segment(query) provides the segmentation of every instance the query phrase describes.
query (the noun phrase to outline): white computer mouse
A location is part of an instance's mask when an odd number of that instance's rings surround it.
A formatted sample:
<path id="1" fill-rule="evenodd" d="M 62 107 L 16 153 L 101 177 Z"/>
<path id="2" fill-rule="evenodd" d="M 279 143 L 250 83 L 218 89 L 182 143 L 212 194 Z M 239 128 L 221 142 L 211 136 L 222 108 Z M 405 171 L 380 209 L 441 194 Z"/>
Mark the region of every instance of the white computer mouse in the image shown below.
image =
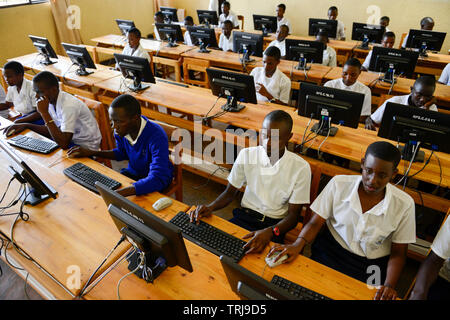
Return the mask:
<path id="1" fill-rule="evenodd" d="M 173 200 L 171 198 L 167 197 L 163 197 L 159 199 L 158 199 L 152 206 L 154 210 L 159 211 L 164 209 L 171 205 L 173 202 Z"/>
<path id="2" fill-rule="evenodd" d="M 273 261 L 282 253 L 279 251 L 278 251 L 273 253 L 269 256 L 270 255 L 266 256 L 265 260 L 267 264 L 270 268 L 273 268 L 283 263 L 288 257 L 287 253 L 282 256 L 281 255 L 280 259 L 276 262 Z"/>
<path id="3" fill-rule="evenodd" d="M 6 137 L 10 137 L 11 136 L 15 133 L 15 129 L 11 129 L 11 131 L 10 129 L 6 135 Z"/>

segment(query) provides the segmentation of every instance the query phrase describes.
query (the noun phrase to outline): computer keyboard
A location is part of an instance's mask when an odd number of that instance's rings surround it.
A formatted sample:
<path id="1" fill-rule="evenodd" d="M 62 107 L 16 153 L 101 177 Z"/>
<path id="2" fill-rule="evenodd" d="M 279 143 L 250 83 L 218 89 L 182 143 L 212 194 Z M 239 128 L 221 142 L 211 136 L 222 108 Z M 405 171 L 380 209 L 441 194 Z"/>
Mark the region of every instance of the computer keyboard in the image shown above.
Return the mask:
<path id="1" fill-rule="evenodd" d="M 47 154 L 53 151 L 59 147 L 57 143 L 53 141 L 46 141 L 22 135 L 18 135 L 7 140 L 9 144 L 10 144 L 16 147 L 40 153 Z"/>
<path id="2" fill-rule="evenodd" d="M 332 299 L 317 293 L 311 290 L 297 284 L 279 276 L 274 275 L 271 281 L 271 283 L 281 288 L 285 289 L 290 293 L 301 300 L 332 300 Z"/>
<path id="3" fill-rule="evenodd" d="M 231 257 L 237 263 L 243 256 L 245 252 L 243 246 L 246 242 L 223 231 L 201 220 L 198 225 L 190 222 L 189 215 L 183 212 L 179 212 L 175 217 L 170 220 L 170 222 L 180 228 L 185 238 L 195 243 L 205 249 L 219 256 L 224 255 Z"/>
<path id="4" fill-rule="evenodd" d="M 81 163 L 77 163 L 63 170 L 64 174 L 74 181 L 78 183 L 93 192 L 99 193 L 94 183 L 98 181 L 107 186 L 111 189 L 114 190 L 120 187 L 121 183 L 104 175 L 85 165 Z"/>

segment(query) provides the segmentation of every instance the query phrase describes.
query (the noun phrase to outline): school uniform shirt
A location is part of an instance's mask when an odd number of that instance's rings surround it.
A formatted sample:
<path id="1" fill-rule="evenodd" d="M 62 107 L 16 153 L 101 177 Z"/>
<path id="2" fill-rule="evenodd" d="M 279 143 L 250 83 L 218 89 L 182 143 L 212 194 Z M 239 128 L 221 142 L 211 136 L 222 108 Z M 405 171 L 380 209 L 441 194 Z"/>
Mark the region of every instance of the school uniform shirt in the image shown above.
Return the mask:
<path id="1" fill-rule="evenodd" d="M 155 39 L 161 41 L 161 39 L 158 31 L 155 25 L 154 29 L 154 33 Z"/>
<path id="2" fill-rule="evenodd" d="M 370 50 L 363 63 L 362 66 L 363 67 L 367 70 L 369 70 L 370 62 L 372 55 L 373 50 Z"/>
<path id="3" fill-rule="evenodd" d="M 219 43 L 219 49 L 220 47 L 223 51 L 227 51 L 229 50 L 233 51 L 233 37 L 231 34 L 229 38 L 228 38 L 222 33 L 220 34 Z"/>
<path id="4" fill-rule="evenodd" d="M 236 15 L 230 10 L 228 16 L 226 16 L 226 18 L 224 13 L 220 14 L 219 19 L 219 27 L 221 27 L 222 29 L 224 21 L 228 20 L 231 21 L 234 27 L 238 27 L 239 26 L 239 22 Z"/>
<path id="5" fill-rule="evenodd" d="M 297 154 L 291 152 L 286 149 L 282 156 L 273 166 L 263 146 L 243 148 L 235 161 L 227 181 L 236 188 L 240 188 L 246 184 L 245 191 L 241 203 L 242 207 L 251 209 L 271 218 L 276 219 L 282 219 L 287 215 L 289 204 L 308 204 L 310 200 L 310 190 L 311 172 L 309 164 Z"/>
<path id="6" fill-rule="evenodd" d="M 364 99 L 362 108 L 361 112 L 361 116 L 371 116 L 371 92 L 369 88 L 365 85 L 357 80 L 353 85 L 349 86 L 345 85 L 342 78 L 328 81 L 324 84 L 325 87 L 329 87 L 337 89 L 346 90 L 364 94 Z"/>
<path id="7" fill-rule="evenodd" d="M 150 62 L 151 62 L 151 59 L 147 51 L 139 44 L 139 46 L 135 49 L 131 48 L 128 43 L 124 48 L 122 52 L 122 54 L 132 56 L 138 57 L 145 58 Z"/>
<path id="8" fill-rule="evenodd" d="M 291 24 L 290 24 L 289 20 L 285 17 L 284 17 L 280 20 L 277 19 L 277 29 L 279 29 L 281 25 L 287 25 L 289 29 L 289 33 L 292 34 Z"/>
<path id="9" fill-rule="evenodd" d="M 286 42 L 285 40 L 281 41 L 281 42 L 277 40 L 273 40 L 267 47 L 274 46 L 280 49 L 281 55 L 283 57 L 287 56 L 286 55 Z"/>
<path id="10" fill-rule="evenodd" d="M 169 148 L 167 135 L 162 127 L 155 123 L 150 121 L 145 117 L 141 115 L 141 123 L 140 130 L 136 139 L 132 140 L 130 136 L 121 137 L 115 134 L 115 138 L 117 147 L 113 151 L 117 161 L 129 160 L 128 171 L 141 179 L 133 183 L 136 191 L 136 195 L 142 195 L 157 191 L 162 191 L 171 183 L 173 176 L 173 166 L 169 159 Z"/>
<path id="11" fill-rule="evenodd" d="M 327 46 L 327 47 L 323 52 L 323 58 L 322 65 L 332 67 L 336 67 L 337 65 L 336 53 L 335 49 L 329 46 Z"/>
<path id="12" fill-rule="evenodd" d="M 193 45 L 192 42 L 189 31 L 186 30 L 184 34 L 184 43 L 189 46 L 192 46 Z"/>
<path id="13" fill-rule="evenodd" d="M 49 105 L 49 114 L 62 132 L 66 132 L 73 133 L 72 140 L 74 144 L 89 148 L 95 150 L 99 150 L 101 139 L 101 134 L 96 120 L 88 107 L 80 100 L 70 94 L 60 90 L 57 99 L 56 106 L 52 104 Z"/>
<path id="14" fill-rule="evenodd" d="M 0 84 L 0 103 L 5 103 L 6 101 L 6 94 L 2 86 Z M 5 110 L 0 110 L 0 116 L 5 117 L 3 118 L 8 118 L 9 116 L 9 109 Z"/>
<path id="15" fill-rule="evenodd" d="M 448 64 L 447 64 L 445 68 L 444 68 L 438 81 L 446 85 L 450 85 L 450 63 Z"/>
<path id="16" fill-rule="evenodd" d="M 249 74 L 254 77 L 255 87 L 257 83 L 262 83 L 270 94 L 275 98 L 285 103 L 288 103 L 290 94 L 291 87 L 291 83 L 290 79 L 277 68 L 271 78 L 266 77 L 264 67 L 257 67 L 252 70 L 253 71 Z M 257 92 L 256 95 L 258 101 L 266 102 L 270 101 L 268 99 Z"/>
<path id="17" fill-rule="evenodd" d="M 362 179 L 361 175 L 339 175 L 332 178 L 310 207 L 313 211 L 324 219 L 335 240 L 345 249 L 355 254 L 371 259 L 381 258 L 390 254 L 392 243 L 404 244 L 416 242 L 415 219 L 415 204 L 413 199 L 405 192 L 390 184 L 386 185 L 385 198 L 368 211 L 363 213 L 358 191 Z"/>
<path id="18" fill-rule="evenodd" d="M 377 124 L 381 123 L 385 108 L 387 103 L 389 102 L 406 105 L 410 105 L 409 102 L 410 95 L 403 95 L 401 96 L 395 96 L 387 100 L 370 116 L 373 122 L 377 123 Z M 434 104 L 430 106 L 429 110 L 434 111 L 438 111 L 438 107 Z"/>
<path id="19" fill-rule="evenodd" d="M 337 20 L 337 27 L 336 40 L 342 40 L 340 39 L 345 38 L 345 27 L 343 22 L 339 20 Z"/>
<path id="20" fill-rule="evenodd" d="M 450 282 L 450 220 L 448 217 L 436 236 L 431 246 L 432 251 L 441 258 L 445 260 L 443 265 L 439 273 L 441 277 Z"/>
<path id="21" fill-rule="evenodd" d="M 35 98 L 36 94 L 33 89 L 33 82 L 24 78 L 22 84 L 22 86 L 19 93 L 16 86 L 9 86 L 7 92 L 6 98 L 6 102 L 9 102 L 13 104 L 15 110 L 23 115 L 27 115 L 31 113 L 36 111 L 37 102 Z"/>

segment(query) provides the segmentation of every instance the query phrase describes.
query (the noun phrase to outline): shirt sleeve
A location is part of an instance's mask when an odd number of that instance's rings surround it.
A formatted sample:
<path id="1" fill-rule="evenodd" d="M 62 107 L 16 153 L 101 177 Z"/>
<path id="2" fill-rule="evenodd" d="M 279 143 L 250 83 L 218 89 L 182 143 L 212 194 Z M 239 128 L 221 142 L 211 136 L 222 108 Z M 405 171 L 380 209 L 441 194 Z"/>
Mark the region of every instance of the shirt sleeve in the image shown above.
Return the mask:
<path id="1" fill-rule="evenodd" d="M 446 220 L 437 234 L 431 246 L 431 248 L 436 255 L 445 260 L 450 258 L 450 218 L 446 217 L 448 218 Z"/>
<path id="2" fill-rule="evenodd" d="M 5 99 L 5 102 L 8 102 L 13 103 L 13 91 L 12 87 L 8 87 Z M 0 98 L 1 100 L 1 96 Z"/>
<path id="3" fill-rule="evenodd" d="M 374 123 L 380 124 L 383 116 L 386 105 L 386 103 L 389 101 L 387 100 L 378 108 L 376 110 L 370 117 Z"/>
<path id="4" fill-rule="evenodd" d="M 407 243 L 416 243 L 416 237 L 415 208 L 415 204 L 412 198 L 409 198 L 409 204 L 407 205 L 403 219 L 400 222 L 397 229 L 393 232 L 392 239 L 392 243 L 398 243 L 402 244 Z"/>
<path id="5" fill-rule="evenodd" d="M 223 33 L 221 33 L 219 39 L 219 48 L 220 48 L 225 51 L 223 47 L 224 47 L 224 37 Z"/>
<path id="6" fill-rule="evenodd" d="M 248 149 L 242 149 L 236 159 L 234 163 L 231 171 L 228 177 L 228 182 L 234 187 L 238 189 L 242 187 L 246 182 L 245 170 L 244 165 L 245 167 L 245 162 L 248 156 Z"/>
<path id="7" fill-rule="evenodd" d="M 446 85 L 450 84 L 449 83 L 450 71 L 450 63 L 448 64 L 447 64 L 442 73 L 438 81 Z"/>
<path id="8" fill-rule="evenodd" d="M 332 67 L 336 67 L 337 65 L 337 61 L 336 54 L 335 50 L 330 50 L 329 53 L 329 62 L 328 66 Z"/>
<path id="9" fill-rule="evenodd" d="M 318 196 L 311 205 L 310 208 L 313 211 L 324 219 L 327 219 L 331 217 L 333 213 L 333 196 L 336 192 L 336 177 L 333 177 Z"/>
<path id="10" fill-rule="evenodd" d="M 83 104 L 83 102 L 79 101 L 75 101 L 71 99 L 67 102 L 71 104 L 70 105 L 68 104 L 62 107 L 62 117 L 60 127 L 61 132 L 75 133 L 76 128 L 76 123 L 78 119 L 80 114 L 81 104 Z"/>
<path id="11" fill-rule="evenodd" d="M 6 94 L 2 86 L 0 84 L 0 103 L 5 103 L 6 95 Z"/>
<path id="12" fill-rule="evenodd" d="M 289 203 L 294 204 L 306 204 L 310 203 L 310 195 L 311 175 L 311 171 L 310 167 L 308 163 L 306 163 L 303 169 L 302 169 L 294 186 L 293 191 L 289 200 Z"/>
<path id="13" fill-rule="evenodd" d="M 361 116 L 370 116 L 371 114 L 371 100 L 372 100 L 371 96 L 371 92 L 369 88 L 368 87 L 364 87 L 364 99 L 363 106 L 361 112 Z"/>
<path id="14" fill-rule="evenodd" d="M 367 70 L 369 70 L 371 55 L 372 57 L 372 51 L 370 51 L 363 63 L 362 66 L 363 67 Z"/>
<path id="15" fill-rule="evenodd" d="M 282 79 L 280 85 L 280 95 L 279 100 L 287 104 L 289 101 L 290 94 L 291 88 L 291 82 L 289 78 L 282 77 Z"/>

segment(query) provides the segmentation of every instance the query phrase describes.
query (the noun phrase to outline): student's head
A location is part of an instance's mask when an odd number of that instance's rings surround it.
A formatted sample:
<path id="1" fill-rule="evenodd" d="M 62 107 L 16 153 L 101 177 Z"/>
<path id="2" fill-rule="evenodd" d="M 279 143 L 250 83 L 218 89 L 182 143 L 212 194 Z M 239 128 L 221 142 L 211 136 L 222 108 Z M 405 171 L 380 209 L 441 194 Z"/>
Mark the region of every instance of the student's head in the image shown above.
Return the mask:
<path id="1" fill-rule="evenodd" d="M 289 27 L 287 25 L 283 24 L 278 29 L 276 33 L 276 37 L 279 42 L 282 42 L 289 34 Z"/>
<path id="2" fill-rule="evenodd" d="M 431 31 L 433 30 L 435 22 L 434 21 L 431 17 L 425 17 L 421 19 L 420 25 L 422 30 L 426 30 Z"/>
<path id="3" fill-rule="evenodd" d="M 390 19 L 388 16 L 384 16 L 380 18 L 380 20 L 379 24 L 382 26 L 387 27 L 389 25 Z"/>
<path id="4" fill-rule="evenodd" d="M 393 32 L 389 31 L 390 32 L 385 32 L 383 36 L 382 41 L 381 43 L 382 47 L 390 48 L 394 48 L 393 47 L 395 43 L 395 35 Z"/>
<path id="5" fill-rule="evenodd" d="M 364 190 L 367 194 L 376 195 L 383 191 L 386 186 L 398 172 L 397 167 L 401 159 L 401 155 L 399 150 L 395 146 L 388 142 L 384 141 L 377 141 L 368 146 L 364 158 L 361 159 L 362 177 L 362 185 Z"/>
<path id="6" fill-rule="evenodd" d="M 355 58 L 349 58 L 344 65 L 342 72 L 342 79 L 344 83 L 346 86 L 350 86 L 354 84 L 357 80 L 361 72 L 361 64 L 359 60 Z"/>
<path id="7" fill-rule="evenodd" d="M 336 20 L 338 15 L 338 10 L 336 6 L 331 6 L 328 10 L 328 19 L 331 20 Z"/>
<path id="8" fill-rule="evenodd" d="M 278 18 L 282 19 L 286 10 L 286 8 L 285 4 L 279 4 L 277 7 L 276 11 L 277 15 Z"/>
<path id="9" fill-rule="evenodd" d="M 292 133 L 293 121 L 291 116 L 287 112 L 280 110 L 275 110 L 266 115 L 263 121 L 262 128 L 260 136 L 260 141 L 262 145 L 265 149 L 268 156 L 271 156 L 271 151 L 278 150 L 280 155 L 280 153 L 287 145 L 293 134 Z"/>
<path id="10" fill-rule="evenodd" d="M 222 12 L 227 16 L 228 16 L 230 9 L 231 5 L 230 4 L 228 1 L 224 1 L 221 6 Z"/>
<path id="11" fill-rule="evenodd" d="M 231 36 L 231 33 L 233 29 L 233 25 L 232 21 L 228 20 L 225 20 L 222 27 L 222 30 L 225 36 L 228 38 Z"/>
<path id="12" fill-rule="evenodd" d="M 433 98 L 434 93 L 436 86 L 436 81 L 434 77 L 430 76 L 421 76 L 416 80 L 414 84 L 411 88 L 411 101 L 415 107 L 422 107 Z"/>
<path id="13" fill-rule="evenodd" d="M 154 17 L 155 23 L 164 23 L 164 15 L 161 11 L 157 11 L 159 12 L 156 12 Z"/>
<path id="14" fill-rule="evenodd" d="M 36 97 L 38 98 L 43 96 L 47 97 L 50 102 L 55 103 L 59 94 L 59 85 L 58 78 L 52 73 L 48 71 L 42 71 L 33 77 L 33 88 L 36 93 Z"/>
<path id="15" fill-rule="evenodd" d="M 184 25 L 187 26 L 193 26 L 194 24 L 193 18 L 190 16 L 186 16 L 184 20 Z"/>
<path id="16" fill-rule="evenodd" d="M 329 41 L 328 34 L 325 30 L 319 30 L 319 31 L 316 35 L 316 41 L 321 42 L 324 44 L 324 48 L 326 48 Z"/>
<path id="17" fill-rule="evenodd" d="M 281 56 L 281 52 L 279 48 L 274 46 L 270 46 L 264 51 L 263 58 L 263 64 L 265 69 L 265 73 L 268 74 L 273 74 L 276 70 L 277 67 L 280 62 Z"/>
<path id="18" fill-rule="evenodd" d="M 129 30 L 127 35 L 128 41 L 129 46 L 134 49 L 138 47 L 140 43 L 141 36 L 141 32 L 136 28 L 134 27 Z"/>
<path id="19" fill-rule="evenodd" d="M 123 137 L 139 128 L 140 122 L 141 110 L 140 105 L 137 99 L 132 96 L 127 94 L 123 94 L 114 99 L 109 108 L 109 116 L 111 120 L 112 127 L 115 133 L 121 137 Z"/>
<path id="20" fill-rule="evenodd" d="M 16 61 L 8 61 L 4 66 L 4 76 L 8 86 L 14 86 L 21 85 L 23 81 L 24 73 L 24 68 L 21 63 L 20 63 Z"/>

